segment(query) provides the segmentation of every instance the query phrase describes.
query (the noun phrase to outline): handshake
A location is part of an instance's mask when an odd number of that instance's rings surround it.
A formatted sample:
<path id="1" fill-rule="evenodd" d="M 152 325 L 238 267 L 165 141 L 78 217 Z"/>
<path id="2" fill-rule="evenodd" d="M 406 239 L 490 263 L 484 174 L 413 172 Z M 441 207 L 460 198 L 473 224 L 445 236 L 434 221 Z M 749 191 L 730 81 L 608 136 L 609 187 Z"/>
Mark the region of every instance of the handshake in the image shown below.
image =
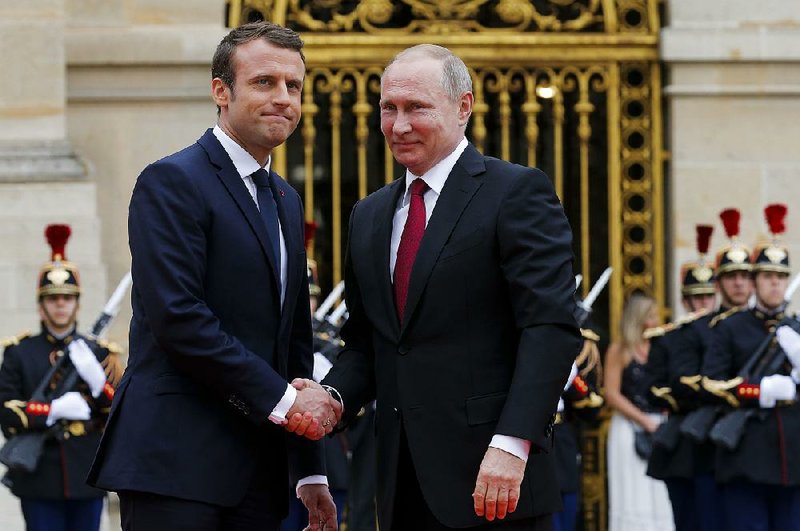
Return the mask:
<path id="1" fill-rule="evenodd" d="M 343 408 L 342 404 L 337 400 L 324 388 L 318 383 L 312 380 L 297 378 L 290 383 L 298 392 L 294 403 L 286 414 L 287 422 L 284 426 L 287 431 L 312 440 L 318 440 L 331 432 L 341 419 Z"/>

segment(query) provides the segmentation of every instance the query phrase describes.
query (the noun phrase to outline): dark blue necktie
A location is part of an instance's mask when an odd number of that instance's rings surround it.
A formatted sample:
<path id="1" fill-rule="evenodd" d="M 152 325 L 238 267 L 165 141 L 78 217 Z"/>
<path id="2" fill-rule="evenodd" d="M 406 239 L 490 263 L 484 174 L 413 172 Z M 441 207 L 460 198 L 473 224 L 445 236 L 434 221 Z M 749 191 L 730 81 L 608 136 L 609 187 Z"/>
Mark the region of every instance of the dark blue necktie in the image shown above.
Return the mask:
<path id="1" fill-rule="evenodd" d="M 268 172 L 262 168 L 252 174 L 251 177 L 257 189 L 257 200 L 261 216 L 266 226 L 267 232 L 269 237 L 276 266 L 279 272 L 281 267 L 280 238 L 277 205 L 270 184 L 270 178 Z"/>

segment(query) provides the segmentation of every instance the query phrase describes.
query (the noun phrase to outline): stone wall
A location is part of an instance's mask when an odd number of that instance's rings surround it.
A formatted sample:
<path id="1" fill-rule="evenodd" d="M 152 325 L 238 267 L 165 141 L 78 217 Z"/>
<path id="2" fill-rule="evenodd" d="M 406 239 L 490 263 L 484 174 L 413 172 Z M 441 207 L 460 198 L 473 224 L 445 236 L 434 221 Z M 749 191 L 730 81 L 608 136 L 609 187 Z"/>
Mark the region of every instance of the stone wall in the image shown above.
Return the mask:
<path id="1" fill-rule="evenodd" d="M 100 312 L 106 288 L 106 272 L 99 235 L 101 223 L 97 207 L 96 185 L 88 179 L 86 166 L 75 153 L 66 137 L 66 87 L 64 37 L 66 15 L 63 0 L 33 0 L 25 2 L 0 2 L 0 70 L 8 81 L 0 93 L 0 230 L 0 319 L 3 335 L 38 329 L 35 294 L 38 269 L 50 256 L 43 230 L 48 223 L 65 222 L 73 226 L 73 236 L 67 247 L 67 257 L 79 264 L 86 293 L 82 300 L 84 320 Z"/>
<path id="2" fill-rule="evenodd" d="M 800 152 L 796 145 L 800 134 L 800 32 L 800 3 L 792 0 L 702 0 L 671 0 L 668 4 L 668 24 L 662 32 L 662 56 L 668 72 L 665 90 L 670 114 L 668 143 L 671 150 L 671 187 L 670 208 L 673 254 L 672 279 L 677 279 L 679 263 L 694 257 L 694 224 L 711 223 L 717 225 L 711 246 L 716 249 L 726 241 L 718 215 L 724 207 L 734 206 L 742 210 L 742 237 L 749 245 L 768 236 L 762 208 L 770 202 L 786 202 L 789 207 L 786 238 L 796 270 L 800 270 Z M 673 281 L 673 301 L 679 301 L 677 282 Z"/>
<path id="3" fill-rule="evenodd" d="M 65 35 L 66 63 L 67 136 L 74 149 L 88 164 L 89 177 L 97 189 L 97 211 L 102 221 L 100 238 L 103 260 L 108 272 L 107 296 L 131 265 L 127 241 L 127 207 L 136 177 L 145 166 L 190 144 L 216 122 L 215 109 L 210 97 L 210 59 L 217 44 L 227 30 L 223 26 L 224 0 L 199 0 L 190 3 L 173 0 L 72 0 L 67 2 L 67 27 Z M 109 334 L 126 345 L 130 311 L 126 305 Z"/>

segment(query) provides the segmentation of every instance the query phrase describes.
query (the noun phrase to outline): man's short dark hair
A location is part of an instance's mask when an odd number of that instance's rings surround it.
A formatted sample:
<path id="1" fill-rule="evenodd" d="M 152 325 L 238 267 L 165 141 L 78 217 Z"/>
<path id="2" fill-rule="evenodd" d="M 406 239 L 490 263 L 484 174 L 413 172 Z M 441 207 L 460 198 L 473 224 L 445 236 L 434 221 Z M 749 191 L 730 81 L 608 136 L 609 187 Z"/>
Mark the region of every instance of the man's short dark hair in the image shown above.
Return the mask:
<path id="1" fill-rule="evenodd" d="M 305 63 L 305 59 L 302 50 L 304 44 L 299 35 L 293 30 L 268 22 L 253 22 L 234 28 L 222 40 L 218 46 L 213 57 L 211 73 L 212 79 L 219 78 L 229 87 L 232 94 L 234 90 L 235 70 L 233 55 L 236 47 L 257 39 L 262 39 L 278 47 L 297 51 Z"/>

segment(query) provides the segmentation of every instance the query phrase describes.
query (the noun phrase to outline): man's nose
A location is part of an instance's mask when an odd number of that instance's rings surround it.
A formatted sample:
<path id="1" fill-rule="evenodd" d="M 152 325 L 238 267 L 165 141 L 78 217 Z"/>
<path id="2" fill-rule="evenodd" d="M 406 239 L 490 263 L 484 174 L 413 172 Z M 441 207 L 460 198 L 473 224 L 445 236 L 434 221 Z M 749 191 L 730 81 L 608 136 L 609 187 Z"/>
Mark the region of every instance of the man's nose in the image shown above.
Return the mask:
<path id="1" fill-rule="evenodd" d="M 281 106 L 286 106 L 290 105 L 291 101 L 288 89 L 285 83 L 278 83 L 273 94 L 273 104 Z"/>
<path id="2" fill-rule="evenodd" d="M 398 112 L 395 120 L 393 126 L 393 132 L 397 134 L 404 134 L 410 132 L 412 129 L 411 122 L 407 114 L 403 112 Z"/>

